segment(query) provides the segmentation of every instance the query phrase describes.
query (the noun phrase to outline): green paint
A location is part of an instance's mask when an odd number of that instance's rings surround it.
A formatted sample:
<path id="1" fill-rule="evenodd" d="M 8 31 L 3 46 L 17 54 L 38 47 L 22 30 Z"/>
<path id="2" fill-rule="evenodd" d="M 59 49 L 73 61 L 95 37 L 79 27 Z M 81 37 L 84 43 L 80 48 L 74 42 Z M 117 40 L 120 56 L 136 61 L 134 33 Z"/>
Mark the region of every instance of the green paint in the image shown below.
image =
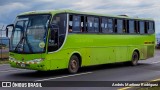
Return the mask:
<path id="1" fill-rule="evenodd" d="M 122 34 L 124 35 L 116 34 L 68 34 L 66 41 L 63 47 L 59 51 L 51 53 L 45 52 L 47 53 L 35 54 L 22 54 L 10 53 L 10 57 L 12 57 L 16 60 L 20 62 L 27 62 L 36 59 L 44 59 L 38 64 L 26 64 L 25 68 L 30 69 L 46 71 L 49 70 L 63 69 L 68 67 L 69 60 L 72 55 L 76 53 L 80 55 L 82 59 L 82 63 L 81 66 L 86 66 L 102 64 L 129 61 L 131 60 L 132 54 L 134 50 L 138 50 L 140 55 L 141 60 L 149 58 L 154 56 L 154 50 L 155 44 L 145 44 L 145 42 L 155 42 L 155 34 L 139 35 L 132 35 Z M 63 12 L 69 13 L 88 14 L 95 15 L 99 14 L 85 13 L 67 10 L 56 10 L 58 11 L 36 12 L 29 12 L 21 14 L 19 15 L 39 14 L 50 14 L 54 15 L 57 13 L 65 13 Z M 19 68 L 23 68 L 18 65 L 14 62 L 10 62 L 11 66 L 14 67 Z M 124 18 L 128 18 L 130 17 L 116 16 L 111 16 L 110 17 Z M 131 18 L 129 19 L 149 20 L 151 19 L 148 19 Z M 41 42 L 40 47 L 43 47 L 45 44 Z M 100 16 L 110 16 L 108 15 L 98 15 Z M 47 47 L 48 43 L 46 43 Z M 46 50 L 47 52 L 47 48 L 46 47 Z"/>

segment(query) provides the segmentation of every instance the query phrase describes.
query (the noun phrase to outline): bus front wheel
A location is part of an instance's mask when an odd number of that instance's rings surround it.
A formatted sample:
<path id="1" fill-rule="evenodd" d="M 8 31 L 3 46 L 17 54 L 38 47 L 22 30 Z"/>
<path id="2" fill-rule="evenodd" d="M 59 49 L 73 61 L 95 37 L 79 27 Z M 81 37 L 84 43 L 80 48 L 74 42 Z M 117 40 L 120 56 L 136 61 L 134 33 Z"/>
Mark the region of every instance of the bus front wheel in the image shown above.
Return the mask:
<path id="1" fill-rule="evenodd" d="M 131 65 L 134 66 L 136 66 L 138 64 L 139 56 L 138 52 L 136 51 L 134 51 L 132 55 Z"/>
<path id="2" fill-rule="evenodd" d="M 78 72 L 79 66 L 79 59 L 76 55 L 72 55 L 69 62 L 68 67 L 69 74 L 70 73 L 72 73 L 73 74 Z"/>

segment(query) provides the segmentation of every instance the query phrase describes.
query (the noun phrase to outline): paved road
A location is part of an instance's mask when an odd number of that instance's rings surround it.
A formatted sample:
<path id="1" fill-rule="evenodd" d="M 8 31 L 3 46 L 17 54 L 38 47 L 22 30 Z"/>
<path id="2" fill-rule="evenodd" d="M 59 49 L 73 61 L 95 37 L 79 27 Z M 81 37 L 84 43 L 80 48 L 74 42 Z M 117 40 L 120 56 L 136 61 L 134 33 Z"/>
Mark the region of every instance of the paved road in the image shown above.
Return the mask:
<path id="1" fill-rule="evenodd" d="M 128 66 L 121 63 L 119 64 L 111 64 L 96 66 L 92 67 L 82 68 L 78 74 L 73 74 L 75 75 L 68 74 L 66 70 L 55 71 L 49 72 L 39 72 L 32 70 L 18 69 L 12 68 L 8 65 L 0 65 L 0 80 L 3 81 L 149 81 L 153 80 L 160 79 L 160 50 L 157 50 L 155 54 L 155 57 L 144 61 L 139 61 L 139 65 L 135 67 L 131 66 Z M 126 88 L 120 87 L 78 87 L 53 87 L 52 90 L 75 90 L 109 90 L 124 89 Z M 0 90 L 2 89 L 5 90 L 13 90 L 10 88 L 0 88 Z M 15 90 L 21 90 L 20 88 L 16 88 Z M 46 88 L 44 89 L 49 90 L 52 88 Z M 38 90 L 43 90 L 44 88 L 38 88 L 40 89 Z M 27 88 L 24 88 L 22 89 L 27 90 Z M 134 88 L 130 88 L 128 89 L 132 89 Z"/>

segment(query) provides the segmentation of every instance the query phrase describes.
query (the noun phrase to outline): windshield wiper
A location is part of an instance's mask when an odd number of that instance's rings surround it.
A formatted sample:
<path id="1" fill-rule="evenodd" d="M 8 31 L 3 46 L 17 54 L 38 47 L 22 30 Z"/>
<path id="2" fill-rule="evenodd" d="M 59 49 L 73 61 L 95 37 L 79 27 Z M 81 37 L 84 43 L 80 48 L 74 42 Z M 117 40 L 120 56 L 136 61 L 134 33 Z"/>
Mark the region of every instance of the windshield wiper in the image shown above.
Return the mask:
<path id="1" fill-rule="evenodd" d="M 19 46 L 22 47 L 24 53 L 24 47 L 23 47 L 19 45 L 24 45 L 24 44 L 26 40 L 27 46 L 28 44 L 29 49 L 31 52 L 32 54 L 33 52 L 31 45 L 28 43 L 28 39 L 26 37 L 26 33 L 25 36 L 23 31 L 23 36 L 20 41 L 17 45 L 14 51 L 16 52 L 17 50 L 17 52 L 20 51 L 16 49 L 19 49 Z"/>

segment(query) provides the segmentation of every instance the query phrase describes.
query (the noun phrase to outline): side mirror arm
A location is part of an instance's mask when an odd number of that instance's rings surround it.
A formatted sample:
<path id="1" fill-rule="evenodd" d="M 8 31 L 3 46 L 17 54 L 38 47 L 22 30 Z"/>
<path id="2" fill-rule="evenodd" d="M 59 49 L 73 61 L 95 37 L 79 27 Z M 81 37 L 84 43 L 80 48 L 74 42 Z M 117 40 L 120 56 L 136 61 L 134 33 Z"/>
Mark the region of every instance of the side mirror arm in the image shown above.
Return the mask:
<path id="1" fill-rule="evenodd" d="M 6 26 L 6 37 L 8 37 L 8 31 L 9 33 L 8 28 L 9 27 L 13 27 L 14 29 L 14 24 L 10 24 Z"/>

